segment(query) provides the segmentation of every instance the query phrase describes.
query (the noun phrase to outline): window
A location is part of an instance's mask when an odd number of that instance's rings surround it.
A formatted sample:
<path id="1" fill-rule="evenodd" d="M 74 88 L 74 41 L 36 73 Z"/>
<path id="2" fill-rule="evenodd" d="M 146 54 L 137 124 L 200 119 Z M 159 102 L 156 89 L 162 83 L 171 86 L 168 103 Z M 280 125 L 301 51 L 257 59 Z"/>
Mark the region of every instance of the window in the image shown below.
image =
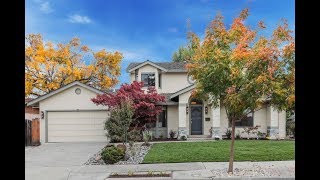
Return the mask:
<path id="1" fill-rule="evenodd" d="M 75 92 L 77 95 L 81 94 L 81 89 L 80 88 L 76 88 Z"/>
<path id="2" fill-rule="evenodd" d="M 194 98 L 190 100 L 190 105 L 202 105 L 203 104 L 201 99 Z"/>
<path id="3" fill-rule="evenodd" d="M 151 86 L 155 86 L 155 73 L 142 73 L 141 76 L 141 82 L 145 83 L 144 84 L 144 87 Z"/>
<path id="4" fill-rule="evenodd" d="M 235 122 L 235 126 L 238 127 L 253 127 L 253 115 L 254 114 L 250 113 L 247 115 L 248 116 L 244 118 Z M 228 127 L 231 127 L 231 125 L 229 122 L 230 126 Z"/>
<path id="5" fill-rule="evenodd" d="M 163 106 L 163 109 L 161 113 L 159 114 L 158 119 L 159 124 L 158 127 L 167 127 L 167 106 Z"/>
<path id="6" fill-rule="evenodd" d="M 160 89 L 161 87 L 161 74 L 158 74 L 158 81 L 159 85 L 158 85 Z"/>

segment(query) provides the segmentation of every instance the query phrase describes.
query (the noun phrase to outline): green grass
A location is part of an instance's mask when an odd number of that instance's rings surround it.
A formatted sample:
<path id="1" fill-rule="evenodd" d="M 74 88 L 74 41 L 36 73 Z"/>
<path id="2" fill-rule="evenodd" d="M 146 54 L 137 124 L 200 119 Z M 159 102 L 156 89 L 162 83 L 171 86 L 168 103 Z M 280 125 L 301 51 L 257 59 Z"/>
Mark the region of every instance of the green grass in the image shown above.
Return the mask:
<path id="1" fill-rule="evenodd" d="M 231 142 L 230 140 L 224 140 L 222 141 L 200 142 L 182 142 L 162 143 L 154 144 L 148 153 L 145 157 L 143 163 L 164 163 L 187 162 L 225 162 L 229 161 L 230 146 Z M 235 161 L 270 161 L 291 160 L 295 160 L 295 141 L 283 141 L 261 140 L 235 140 Z"/>

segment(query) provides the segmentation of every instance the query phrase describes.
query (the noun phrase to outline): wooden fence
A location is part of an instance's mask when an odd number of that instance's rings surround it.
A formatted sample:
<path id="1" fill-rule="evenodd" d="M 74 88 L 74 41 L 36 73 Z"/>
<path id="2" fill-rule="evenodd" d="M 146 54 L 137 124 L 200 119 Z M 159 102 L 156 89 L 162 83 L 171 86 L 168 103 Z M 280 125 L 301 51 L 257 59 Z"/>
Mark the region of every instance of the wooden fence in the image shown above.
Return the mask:
<path id="1" fill-rule="evenodd" d="M 39 119 L 36 118 L 36 119 L 31 120 L 25 119 L 25 146 L 35 146 L 40 145 L 40 128 Z"/>

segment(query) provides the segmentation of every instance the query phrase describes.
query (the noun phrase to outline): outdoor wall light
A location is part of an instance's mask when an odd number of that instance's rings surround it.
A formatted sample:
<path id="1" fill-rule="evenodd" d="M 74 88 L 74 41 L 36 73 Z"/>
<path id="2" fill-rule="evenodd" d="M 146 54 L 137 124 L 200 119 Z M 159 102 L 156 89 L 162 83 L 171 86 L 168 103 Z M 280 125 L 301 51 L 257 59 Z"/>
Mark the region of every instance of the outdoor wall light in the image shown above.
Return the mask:
<path id="1" fill-rule="evenodd" d="M 188 106 L 186 106 L 186 114 L 188 114 Z"/>
<path id="2" fill-rule="evenodd" d="M 206 105 L 205 110 L 205 114 L 208 114 L 208 107 Z"/>
<path id="3" fill-rule="evenodd" d="M 45 112 L 41 111 L 41 119 L 44 119 L 44 113 Z"/>

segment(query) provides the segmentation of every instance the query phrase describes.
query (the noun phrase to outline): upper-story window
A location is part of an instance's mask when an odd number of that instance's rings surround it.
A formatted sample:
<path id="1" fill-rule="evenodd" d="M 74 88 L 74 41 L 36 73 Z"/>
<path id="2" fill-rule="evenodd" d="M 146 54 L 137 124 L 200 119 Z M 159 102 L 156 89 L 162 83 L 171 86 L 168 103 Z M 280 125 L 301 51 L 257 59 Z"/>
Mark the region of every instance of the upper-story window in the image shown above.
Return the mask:
<path id="1" fill-rule="evenodd" d="M 144 84 L 144 87 L 151 86 L 155 86 L 155 73 L 141 73 L 141 82 L 145 83 Z"/>

